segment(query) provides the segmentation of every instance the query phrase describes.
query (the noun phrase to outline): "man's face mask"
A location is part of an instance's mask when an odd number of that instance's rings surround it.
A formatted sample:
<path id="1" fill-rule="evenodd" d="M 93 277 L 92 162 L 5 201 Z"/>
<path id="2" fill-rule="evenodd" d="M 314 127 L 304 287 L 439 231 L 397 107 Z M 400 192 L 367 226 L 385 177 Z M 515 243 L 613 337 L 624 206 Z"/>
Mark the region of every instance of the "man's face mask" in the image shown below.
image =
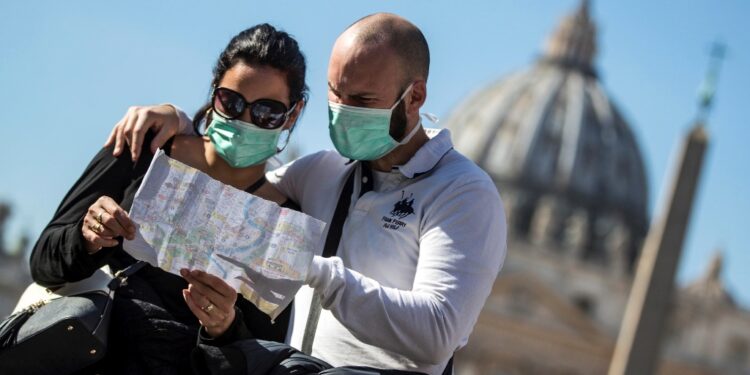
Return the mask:
<path id="1" fill-rule="evenodd" d="M 393 111 L 411 91 L 414 84 L 410 84 L 401 96 L 390 108 L 384 109 L 358 107 L 346 105 L 329 101 L 329 130 L 331 139 L 336 149 L 342 156 L 355 160 L 376 160 L 387 154 L 400 145 L 407 144 L 420 128 L 419 124 L 399 142 L 392 138 L 390 134 L 390 127 Z"/>

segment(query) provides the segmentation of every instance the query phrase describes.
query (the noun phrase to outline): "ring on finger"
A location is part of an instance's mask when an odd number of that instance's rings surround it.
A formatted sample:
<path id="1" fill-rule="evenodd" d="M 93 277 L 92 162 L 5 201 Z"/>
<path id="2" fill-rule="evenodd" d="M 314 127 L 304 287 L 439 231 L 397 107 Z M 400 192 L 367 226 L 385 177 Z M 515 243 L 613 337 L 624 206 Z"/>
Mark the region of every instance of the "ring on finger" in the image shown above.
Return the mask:
<path id="1" fill-rule="evenodd" d="M 102 209 L 99 213 L 96 218 L 96 221 L 100 224 L 104 223 L 103 222 L 103 216 L 106 212 L 106 211 Z"/>
<path id="2" fill-rule="evenodd" d="M 102 229 L 102 224 L 98 223 L 94 225 L 88 225 L 88 228 L 93 232 L 97 234 L 100 234 Z"/>
<path id="3" fill-rule="evenodd" d="M 207 306 L 200 308 L 207 313 L 209 313 L 213 310 L 215 309 L 215 305 L 213 303 L 209 303 Z"/>

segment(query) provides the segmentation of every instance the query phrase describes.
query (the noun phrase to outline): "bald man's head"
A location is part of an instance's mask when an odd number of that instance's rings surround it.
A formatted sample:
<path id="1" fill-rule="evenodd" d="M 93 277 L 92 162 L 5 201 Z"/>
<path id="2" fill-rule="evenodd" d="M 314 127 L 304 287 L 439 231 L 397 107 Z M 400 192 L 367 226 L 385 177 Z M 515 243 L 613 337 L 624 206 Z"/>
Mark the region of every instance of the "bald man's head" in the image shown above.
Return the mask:
<path id="1" fill-rule="evenodd" d="M 415 25 L 403 18 L 394 14 L 386 13 L 377 13 L 365 17 L 355 22 L 344 31 L 340 38 L 353 37 L 356 42 L 366 48 L 387 48 L 394 52 L 401 60 L 400 64 L 403 70 L 405 83 L 418 79 L 427 80 L 429 72 L 429 50 L 427 42 L 423 34 Z"/>

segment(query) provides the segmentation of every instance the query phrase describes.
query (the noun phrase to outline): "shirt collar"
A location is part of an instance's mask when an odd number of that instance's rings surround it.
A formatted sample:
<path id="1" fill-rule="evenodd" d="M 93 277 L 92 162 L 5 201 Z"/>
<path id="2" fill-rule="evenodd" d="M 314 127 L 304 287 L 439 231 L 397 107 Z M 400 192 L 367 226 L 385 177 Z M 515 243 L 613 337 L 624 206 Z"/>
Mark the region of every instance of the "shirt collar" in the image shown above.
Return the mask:
<path id="1" fill-rule="evenodd" d="M 433 129 L 425 128 L 427 135 L 430 139 L 420 148 L 408 162 L 400 166 L 394 166 L 393 169 L 398 171 L 406 177 L 411 179 L 430 172 L 436 167 L 439 162 L 453 147 L 450 137 L 450 131 L 447 129 Z"/>

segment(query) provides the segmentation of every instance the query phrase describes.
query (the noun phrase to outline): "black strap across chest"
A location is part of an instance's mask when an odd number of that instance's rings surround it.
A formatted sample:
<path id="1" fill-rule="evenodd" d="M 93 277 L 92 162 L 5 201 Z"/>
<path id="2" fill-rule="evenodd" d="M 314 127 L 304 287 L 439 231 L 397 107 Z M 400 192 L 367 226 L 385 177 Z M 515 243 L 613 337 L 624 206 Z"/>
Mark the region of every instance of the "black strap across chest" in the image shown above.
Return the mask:
<path id="1" fill-rule="evenodd" d="M 330 226 L 326 239 L 322 254 L 323 257 L 328 257 L 335 256 L 341 239 L 344 225 L 350 208 L 356 174 L 357 167 L 355 166 L 348 176 L 339 198 Z M 361 169 L 361 185 L 359 196 L 360 197 L 373 189 L 373 182 L 372 171 L 368 163 L 363 162 L 359 162 Z"/>
<path id="2" fill-rule="evenodd" d="M 357 168 L 359 166 L 355 165 L 347 176 L 332 218 L 330 222 L 322 254 L 325 258 L 335 256 L 341 239 L 344 225 L 350 208 Z M 321 303 L 319 294 L 315 293 L 312 299 L 301 347 L 301 350 L 306 354 L 311 355 L 313 343 L 321 311 Z M 357 162 L 362 169 L 361 180 L 360 197 L 365 193 L 372 190 L 372 173 L 369 166 L 366 162 Z"/>

